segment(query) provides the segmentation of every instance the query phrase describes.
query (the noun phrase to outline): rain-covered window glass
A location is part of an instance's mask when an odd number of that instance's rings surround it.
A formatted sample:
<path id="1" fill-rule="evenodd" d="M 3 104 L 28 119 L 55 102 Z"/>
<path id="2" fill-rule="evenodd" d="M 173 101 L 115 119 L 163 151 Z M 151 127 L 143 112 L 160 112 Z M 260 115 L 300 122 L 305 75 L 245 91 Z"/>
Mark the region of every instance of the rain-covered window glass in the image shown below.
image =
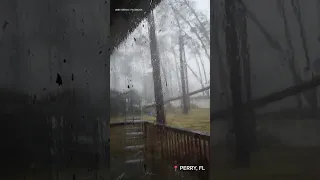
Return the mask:
<path id="1" fill-rule="evenodd" d="M 178 160 L 181 164 L 184 159 L 189 159 L 195 163 L 202 164 L 199 162 L 207 157 L 208 144 L 210 125 L 210 15 L 210 0 L 201 1 L 187 0 L 162 0 L 151 13 L 147 15 L 117 48 L 113 52 L 110 59 L 111 117 L 111 123 L 126 122 L 124 126 L 111 127 L 111 145 L 112 153 L 117 154 L 123 149 L 122 160 L 117 161 L 135 165 L 131 167 L 139 168 L 140 161 L 147 161 L 143 154 L 151 153 L 150 141 L 157 141 L 152 139 L 163 138 L 156 142 L 163 148 L 157 149 L 151 157 L 156 160 L 161 154 L 160 149 L 163 154 L 161 163 L 166 162 L 163 166 L 151 168 L 148 163 L 144 163 L 146 171 L 164 177 L 170 176 L 158 170 L 169 168 L 168 172 L 173 171 L 173 162 Z M 198 147 L 202 147 L 202 155 L 197 155 L 198 161 L 191 154 L 200 152 L 196 150 L 178 158 L 169 157 L 169 151 L 180 153 L 177 147 L 165 145 L 176 137 L 180 136 L 176 143 L 181 142 L 179 146 L 186 145 L 187 142 L 182 142 L 183 136 L 191 136 L 187 143 L 192 143 L 194 136 L 200 137 Z M 133 122 L 146 121 L 143 126 L 146 129 L 164 127 L 158 135 L 149 134 L 147 130 L 143 132 L 148 140 L 140 142 L 138 140 L 128 143 L 127 139 L 138 138 L 137 133 L 141 132 L 141 126 Z M 118 169 L 116 177 L 133 175 L 134 168 L 129 172 L 121 171 L 122 163 L 114 163 L 112 169 Z M 127 148 L 133 149 L 137 154 L 127 152 Z M 147 149 L 138 149 L 143 146 L 147 146 Z M 122 137 L 122 146 L 120 137 Z M 120 139 L 112 139 L 112 137 Z"/>
<path id="2" fill-rule="evenodd" d="M 0 35 L 0 113 L 1 126 L 0 130 L 1 148 L 0 163 L 5 164 L 0 173 L 0 179 L 80 179 L 84 177 L 94 177 L 95 173 L 109 165 L 108 129 L 109 69 L 109 17 L 110 13 L 107 8 L 111 5 L 106 1 L 56 1 L 48 0 L 38 1 L 32 0 L 27 2 L 18 0 L 8 1 L 0 1 L 0 22 L 1 26 Z M 99 174 L 107 179 L 106 172 Z"/>

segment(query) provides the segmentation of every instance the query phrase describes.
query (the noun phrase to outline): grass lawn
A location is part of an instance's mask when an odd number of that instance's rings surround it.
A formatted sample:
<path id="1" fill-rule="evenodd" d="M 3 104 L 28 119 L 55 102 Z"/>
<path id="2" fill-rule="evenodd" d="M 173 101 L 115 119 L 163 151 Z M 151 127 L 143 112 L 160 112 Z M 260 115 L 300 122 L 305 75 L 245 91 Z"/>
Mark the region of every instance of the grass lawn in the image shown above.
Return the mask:
<path id="1" fill-rule="evenodd" d="M 166 114 L 166 120 L 168 125 L 174 126 L 176 127 L 189 129 L 199 131 L 206 132 L 210 133 L 210 109 L 208 108 L 198 108 L 196 109 L 191 109 L 189 113 L 187 114 L 183 114 L 181 109 L 172 109 L 167 111 Z M 144 120 L 153 121 L 155 121 L 156 118 L 153 116 L 151 116 L 144 114 L 143 117 Z M 124 121 L 124 117 L 118 116 L 120 117 L 111 118 L 111 122 L 119 122 Z"/>

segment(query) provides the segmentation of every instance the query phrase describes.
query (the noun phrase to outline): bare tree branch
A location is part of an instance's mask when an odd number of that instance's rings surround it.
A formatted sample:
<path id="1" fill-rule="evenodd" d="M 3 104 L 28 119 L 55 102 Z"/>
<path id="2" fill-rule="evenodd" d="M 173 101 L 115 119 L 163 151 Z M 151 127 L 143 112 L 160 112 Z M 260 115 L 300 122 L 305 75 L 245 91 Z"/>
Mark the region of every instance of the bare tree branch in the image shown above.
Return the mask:
<path id="1" fill-rule="evenodd" d="M 184 22 L 186 22 L 191 29 L 194 28 L 189 21 L 182 16 L 180 12 L 179 14 L 179 12 L 171 3 L 169 4 L 172 9 L 176 15 L 177 14 Z M 196 31 L 192 31 L 197 37 L 202 45 L 205 52 L 209 59 L 210 59 L 210 56 L 206 47 L 198 32 Z"/>
<path id="2" fill-rule="evenodd" d="M 293 8 L 295 16 L 298 22 L 300 31 L 300 36 L 302 40 L 302 47 L 303 47 L 306 60 L 306 70 L 309 71 L 310 69 L 310 59 L 308 50 L 306 37 L 305 34 L 306 34 L 303 25 L 301 14 L 301 9 L 300 5 L 299 0 L 291 0 L 291 4 Z"/>
<path id="3" fill-rule="evenodd" d="M 248 18 L 250 18 L 259 29 L 261 31 L 265 38 L 269 43 L 271 47 L 280 52 L 284 52 L 284 50 L 279 42 L 278 42 L 273 38 L 271 34 L 267 32 L 266 28 L 260 23 L 258 19 L 252 11 L 246 7 L 246 6 L 242 0 L 238 0 L 242 5 L 244 9 L 247 13 Z"/>
<path id="4" fill-rule="evenodd" d="M 284 25 L 285 35 L 287 43 L 287 44 L 289 47 L 289 52 L 285 55 L 290 57 L 286 57 L 288 61 L 289 67 L 294 83 L 296 84 L 302 81 L 302 80 L 297 72 L 295 65 L 295 55 L 294 48 L 292 43 L 291 38 L 292 37 L 290 32 L 288 23 L 287 18 L 285 13 L 284 0 L 278 0 L 277 3 L 277 4 L 281 18 L 282 17 Z M 301 107 L 302 105 L 301 95 L 299 93 L 296 97 L 297 103 L 298 103 L 298 107 Z"/>
<path id="5" fill-rule="evenodd" d="M 254 108 L 260 108 L 265 106 L 273 102 L 278 101 L 291 96 L 307 91 L 316 87 L 320 85 L 320 77 L 316 77 L 308 81 L 303 82 L 300 84 L 289 87 L 281 91 L 273 92 L 268 95 L 251 101 L 244 105 L 246 106 L 249 105 Z M 210 119 L 211 122 L 219 118 L 224 117 L 230 114 L 232 110 L 232 108 L 228 108 L 230 109 L 227 109 L 212 113 L 210 116 L 211 120 Z"/>
<path id="6" fill-rule="evenodd" d="M 199 29 L 204 35 L 208 43 L 209 41 L 210 43 L 210 39 L 208 33 L 205 28 L 203 24 L 199 18 L 197 14 L 193 8 L 192 8 L 187 0 L 184 0 L 184 1 L 187 6 L 191 11 L 192 13 L 196 18 L 198 22 L 200 27 L 199 28 Z"/>

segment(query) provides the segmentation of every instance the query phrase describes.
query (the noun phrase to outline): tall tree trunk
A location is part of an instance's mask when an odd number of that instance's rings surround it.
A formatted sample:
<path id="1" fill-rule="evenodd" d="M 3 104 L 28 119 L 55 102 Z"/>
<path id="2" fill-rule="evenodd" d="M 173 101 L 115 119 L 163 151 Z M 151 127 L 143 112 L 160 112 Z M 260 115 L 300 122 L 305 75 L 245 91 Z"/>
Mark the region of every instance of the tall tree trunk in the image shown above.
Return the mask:
<path id="1" fill-rule="evenodd" d="M 199 60 L 196 55 L 194 57 L 196 62 L 199 74 L 200 77 L 199 78 L 202 88 L 204 88 L 203 77 L 202 76 L 202 72 L 200 66 Z M 207 90 L 206 92 L 203 92 L 204 97 L 206 94 L 209 98 L 209 94 Z"/>
<path id="2" fill-rule="evenodd" d="M 297 20 L 299 27 L 299 31 L 302 42 L 302 46 L 304 50 L 304 54 L 306 59 L 306 70 L 309 71 L 310 69 L 310 59 L 307 44 L 305 29 L 304 30 L 301 14 L 301 9 L 299 1 L 295 0 L 291 0 L 291 4 L 293 8 L 294 14 Z"/>
<path id="3" fill-rule="evenodd" d="M 156 119 L 157 123 L 164 124 L 166 123 L 164 107 L 163 100 L 163 95 L 161 79 L 160 66 L 160 62 L 159 49 L 158 49 L 156 36 L 155 29 L 155 23 L 154 18 L 153 11 L 151 11 L 148 17 L 149 30 L 150 46 L 151 62 L 153 70 L 154 91 L 155 96 L 156 108 L 157 115 Z"/>
<path id="4" fill-rule="evenodd" d="M 301 7 L 299 1 L 295 0 L 291 0 L 291 4 L 293 8 L 295 16 L 297 20 L 299 27 L 299 29 L 300 37 L 302 41 L 302 45 L 304 52 L 304 53 L 306 60 L 306 66 L 304 70 L 308 77 L 303 77 L 309 79 L 313 76 L 311 71 L 310 64 L 310 60 L 308 48 L 307 44 L 307 40 L 302 18 L 301 13 Z M 311 107 L 313 116 L 316 116 L 317 112 L 316 113 L 318 104 L 317 99 L 317 88 L 316 88 L 309 91 L 309 95 L 313 98 L 310 98 L 311 101 L 309 103 Z"/>
<path id="5" fill-rule="evenodd" d="M 209 82 L 208 81 L 207 75 L 204 63 L 202 57 L 201 59 L 201 55 L 199 51 L 197 49 L 197 53 L 202 69 L 203 69 L 204 77 L 205 82 Z"/>
<path id="6" fill-rule="evenodd" d="M 174 71 L 174 69 L 167 60 L 169 58 L 165 55 L 164 55 L 165 57 L 163 63 L 164 66 L 162 67 L 165 67 L 167 76 L 167 82 L 166 86 L 168 87 L 166 87 L 168 92 L 166 93 L 168 93 L 168 97 L 172 97 L 173 95 L 172 77 L 172 71 Z"/>
<path id="7" fill-rule="evenodd" d="M 189 108 L 188 93 L 187 95 L 188 88 L 186 82 L 187 84 L 186 77 L 186 70 L 185 72 L 186 66 L 185 62 L 184 45 L 183 36 L 182 32 L 182 28 L 180 25 L 180 23 L 176 12 L 174 16 L 179 30 L 178 40 L 179 46 L 180 64 L 180 73 L 182 89 L 183 98 L 182 100 L 183 112 L 184 114 L 188 114 Z M 171 8 L 174 9 L 174 8 L 171 4 Z"/>
<path id="8" fill-rule="evenodd" d="M 167 67 L 166 68 L 163 62 L 160 62 L 162 72 L 164 81 L 165 89 L 164 99 L 170 98 L 169 93 L 168 80 L 167 71 L 165 70 Z"/>
<path id="9" fill-rule="evenodd" d="M 181 82 L 180 78 L 181 79 L 179 75 L 179 65 L 177 59 L 177 55 L 174 49 L 172 47 L 172 52 L 174 56 L 175 69 L 178 85 L 178 91 L 181 92 L 182 90 L 182 86 Z"/>
<path id="10" fill-rule="evenodd" d="M 252 99 L 251 75 L 251 67 L 249 49 L 248 44 L 247 23 L 247 19 L 246 12 L 244 8 L 241 8 L 236 16 L 237 20 L 236 19 L 238 30 L 238 35 L 239 39 L 240 51 L 239 53 L 241 57 L 243 70 L 243 76 L 244 88 L 245 92 L 244 95 L 246 103 L 250 102 Z M 251 149 L 251 150 L 255 150 L 256 144 L 256 119 L 254 109 L 250 105 L 245 108 L 245 119 L 247 120 L 248 126 L 248 136 Z"/>
<path id="11" fill-rule="evenodd" d="M 112 84 L 113 87 L 112 88 L 116 90 L 118 87 L 118 81 L 117 77 L 118 73 L 117 72 L 117 68 L 115 63 L 113 60 L 112 65 L 111 71 L 113 71 L 112 76 L 113 86 Z"/>
<path id="12" fill-rule="evenodd" d="M 288 54 L 286 54 L 286 58 L 288 61 L 289 65 L 289 69 L 291 73 L 293 80 L 294 83 L 297 84 L 299 83 L 299 75 L 297 72 L 295 65 L 295 53 L 293 45 L 291 39 L 292 36 L 291 35 L 287 19 L 285 12 L 284 1 L 282 0 L 278 0 L 277 3 L 280 15 L 283 20 L 286 42 L 288 46 Z M 302 103 L 301 94 L 299 94 L 295 96 L 296 98 L 297 104 L 299 108 L 302 108 Z"/>
<path id="13" fill-rule="evenodd" d="M 233 125 L 235 130 L 236 142 L 236 163 L 238 167 L 250 167 L 250 147 L 248 141 L 247 132 L 246 134 L 247 129 L 246 125 L 242 97 L 242 90 L 240 70 L 240 64 L 241 60 L 239 54 L 239 44 L 238 40 L 239 38 L 236 29 L 236 25 L 235 18 L 238 11 L 239 13 L 239 5 L 236 0 L 225 0 L 225 8 L 226 20 L 227 24 L 225 32 L 226 44 L 226 51 L 227 57 L 230 67 L 230 87 L 232 96 L 233 106 L 232 114 L 233 116 Z"/>
<path id="14" fill-rule="evenodd" d="M 182 36 L 183 35 L 179 34 L 179 46 L 180 62 L 180 73 L 182 88 L 183 100 L 182 98 L 183 112 L 184 114 L 188 114 L 188 103 L 187 92 L 186 83 L 185 70 L 184 63 L 185 65 L 183 58 L 183 41 Z"/>
<path id="15" fill-rule="evenodd" d="M 167 61 L 167 67 L 170 67 L 169 74 L 169 83 L 170 97 L 173 97 L 174 96 L 173 89 L 174 89 L 173 84 L 173 77 L 172 72 L 173 74 L 174 69 L 170 64 L 169 66 Z"/>
<path id="16" fill-rule="evenodd" d="M 147 87 L 147 85 L 146 78 L 145 78 L 147 73 L 146 72 L 145 63 L 142 64 L 143 69 L 143 73 L 144 75 L 142 79 L 143 79 L 143 86 L 144 98 L 146 102 L 147 103 L 148 103 L 147 90 L 148 92 Z"/>
<path id="17" fill-rule="evenodd" d="M 189 111 L 190 109 L 190 96 L 188 95 L 189 93 L 189 85 L 188 70 L 187 66 L 185 50 L 184 39 L 182 38 L 184 38 L 182 35 L 181 39 L 182 43 L 183 59 L 183 63 L 184 61 L 183 65 L 185 73 L 186 88 L 187 98 L 187 107 Z"/>
<path id="18" fill-rule="evenodd" d="M 199 79 L 202 87 L 204 87 L 202 73 L 200 66 L 200 64 L 198 58 L 197 59 L 196 54 L 194 57 L 196 62 L 199 74 Z M 203 92 L 203 96 L 205 96 L 205 94 L 207 93 Z"/>
<path id="19" fill-rule="evenodd" d="M 172 97 L 174 96 L 173 89 L 174 89 L 173 84 L 173 76 L 172 74 L 175 70 L 174 66 L 172 66 L 172 61 L 169 62 L 168 59 L 169 59 L 166 55 L 166 59 L 165 63 L 167 68 L 168 66 L 169 75 L 168 73 L 169 78 L 168 76 L 169 80 L 169 90 L 170 94 L 169 94 L 170 96 L 168 97 Z"/>
<path id="20" fill-rule="evenodd" d="M 213 28 L 213 39 L 213 43 L 214 47 L 213 48 L 214 52 L 213 55 L 217 55 L 213 58 L 212 57 L 211 63 L 213 63 L 217 60 L 217 68 L 218 72 L 217 74 L 219 78 L 220 92 L 219 97 L 220 105 L 223 109 L 224 108 L 230 107 L 231 100 L 230 96 L 229 83 L 229 74 L 227 70 L 228 66 L 228 62 L 226 63 L 225 63 L 223 58 L 225 53 L 221 51 L 219 40 L 220 29 L 217 27 L 221 27 L 224 26 L 224 19 L 221 19 L 221 16 L 219 16 L 219 10 L 217 9 L 212 13 L 213 19 L 213 26 L 218 28 Z M 220 4 L 215 4 L 215 7 L 218 8 Z"/>

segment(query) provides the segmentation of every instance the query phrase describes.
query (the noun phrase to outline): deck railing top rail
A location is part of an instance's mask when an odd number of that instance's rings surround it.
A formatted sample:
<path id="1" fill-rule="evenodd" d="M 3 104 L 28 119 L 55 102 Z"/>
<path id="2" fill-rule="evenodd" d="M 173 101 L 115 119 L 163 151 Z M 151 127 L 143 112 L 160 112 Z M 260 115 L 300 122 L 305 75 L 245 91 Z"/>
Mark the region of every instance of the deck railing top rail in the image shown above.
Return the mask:
<path id="1" fill-rule="evenodd" d="M 144 120 L 134 120 L 136 121 L 118 122 L 110 123 L 110 127 L 119 126 L 121 126 L 127 124 L 134 124 L 143 123 L 153 125 L 160 127 L 169 128 L 177 132 L 189 134 L 191 135 L 191 134 L 195 135 L 202 136 L 206 139 L 208 138 L 209 140 L 211 134 L 199 131 L 192 130 L 184 128 L 175 127 L 168 125 L 161 124 L 157 124 L 157 123 Z"/>

